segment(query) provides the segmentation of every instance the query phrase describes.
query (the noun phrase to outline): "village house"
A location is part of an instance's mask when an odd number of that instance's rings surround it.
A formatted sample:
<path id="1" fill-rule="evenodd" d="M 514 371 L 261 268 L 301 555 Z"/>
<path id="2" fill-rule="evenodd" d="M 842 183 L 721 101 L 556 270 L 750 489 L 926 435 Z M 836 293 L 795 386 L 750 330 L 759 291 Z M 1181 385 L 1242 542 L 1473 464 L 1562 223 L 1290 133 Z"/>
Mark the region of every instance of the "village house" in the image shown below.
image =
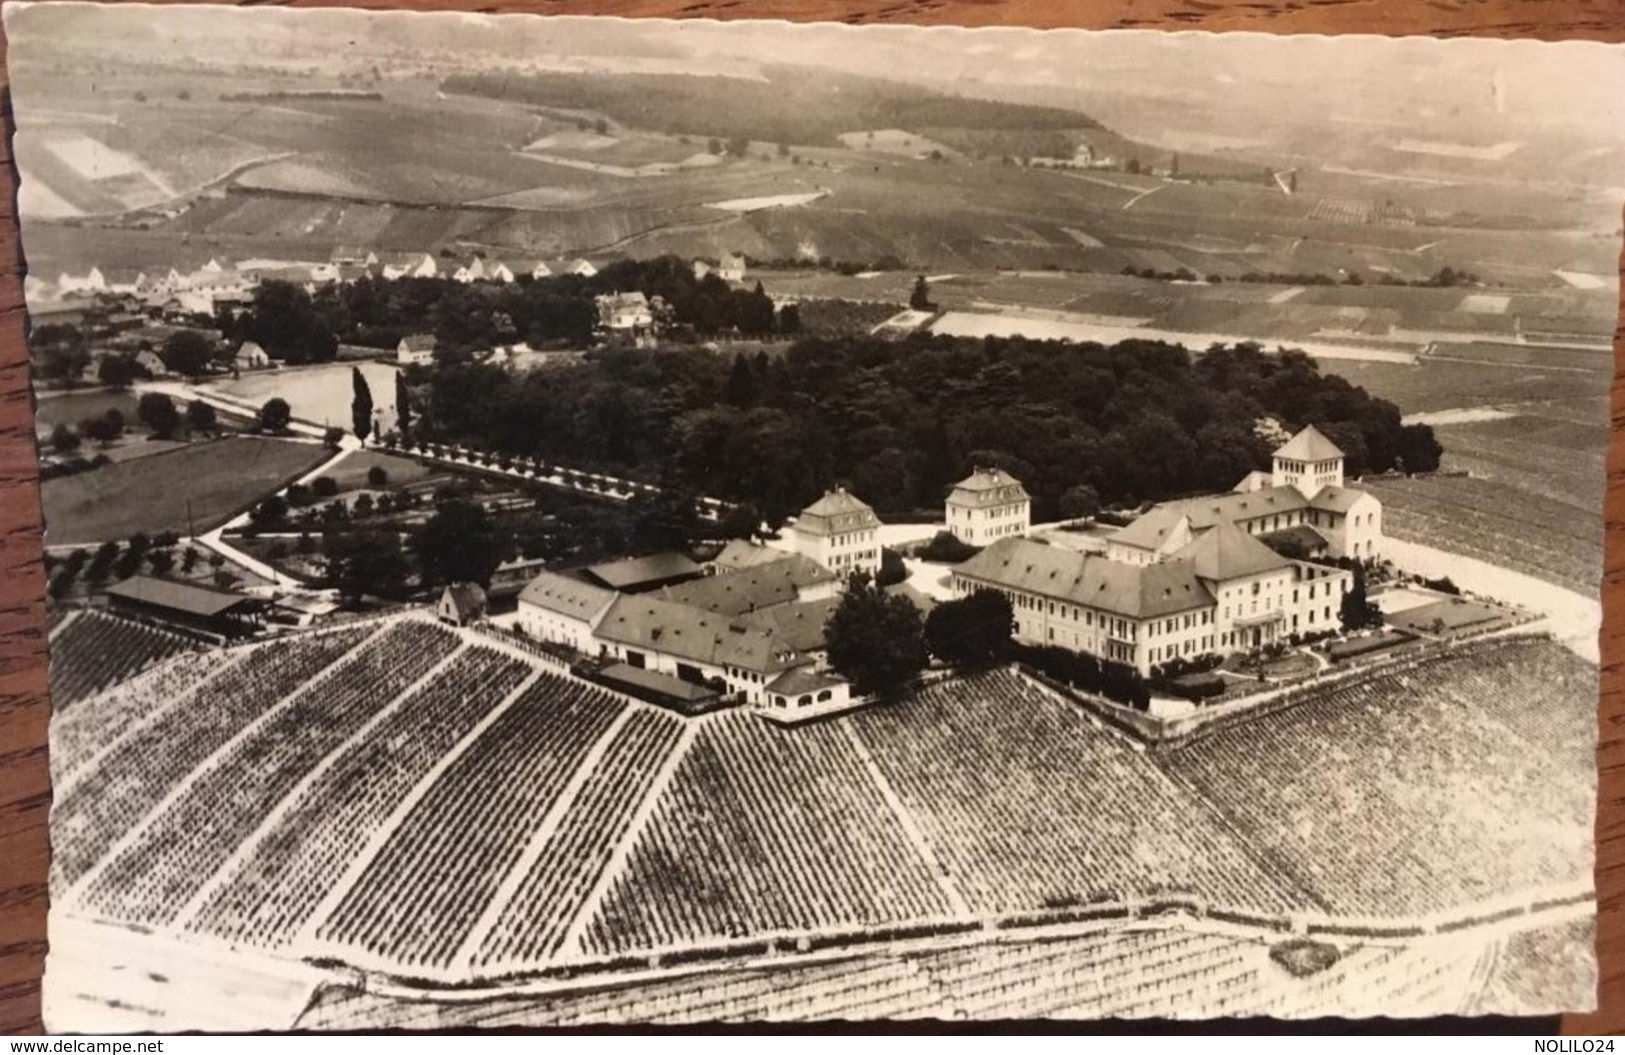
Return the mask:
<path id="1" fill-rule="evenodd" d="M 653 330 L 655 319 L 649 299 L 640 290 L 627 293 L 617 293 L 595 296 L 595 303 L 599 316 L 599 326 L 610 335 L 636 337 L 649 333 Z"/>
<path id="2" fill-rule="evenodd" d="M 1232 493 L 1160 503 L 1107 540 L 1107 557 L 1129 563 L 1145 564 L 1165 559 L 1196 537 L 1222 523 L 1230 523 L 1268 542 L 1289 536 L 1305 552 L 1367 560 L 1379 556 L 1383 534 L 1381 502 L 1368 492 L 1343 484 L 1344 453 L 1312 426 L 1306 427 L 1275 452 L 1267 487 L 1260 473 L 1249 474 Z"/>
<path id="3" fill-rule="evenodd" d="M 946 501 L 946 526 L 954 537 L 970 545 L 984 546 L 1001 538 L 1023 536 L 1028 532 L 1031 522 L 1031 498 L 1021 483 L 1005 471 L 995 468 L 978 468 L 968 477 L 955 484 Z"/>
<path id="4" fill-rule="evenodd" d="M 56 283 L 59 294 L 63 296 L 86 296 L 107 291 L 107 284 L 103 273 L 99 267 L 92 266 L 85 275 L 78 276 L 63 272 L 59 274 Z"/>
<path id="5" fill-rule="evenodd" d="M 388 254 L 382 261 L 381 275 L 388 280 L 404 278 L 434 278 L 438 273 L 438 266 L 434 257 L 427 253 L 406 253 L 404 254 Z"/>
<path id="6" fill-rule="evenodd" d="M 562 274 L 572 275 L 589 278 L 597 275 L 598 269 L 589 260 L 578 258 L 563 265 Z"/>
<path id="7" fill-rule="evenodd" d="M 150 378 L 161 378 L 168 375 L 168 369 L 160 356 L 151 349 L 141 349 L 134 357 L 134 363 Z"/>
<path id="8" fill-rule="evenodd" d="M 479 585 L 472 583 L 453 583 L 444 587 L 435 609 L 437 618 L 454 626 L 468 626 L 484 618 L 487 611 L 487 600 L 485 592 Z"/>
<path id="9" fill-rule="evenodd" d="M 735 253 L 725 253 L 720 259 L 717 269 L 717 274 L 725 281 L 733 283 L 743 282 L 746 277 L 746 260 L 743 254 Z"/>
<path id="10" fill-rule="evenodd" d="M 512 283 L 517 279 L 514 272 L 505 262 L 497 261 L 488 266 L 486 275 L 488 279 L 508 284 Z"/>
<path id="11" fill-rule="evenodd" d="M 269 355 L 258 343 L 251 341 L 245 341 L 238 348 L 233 358 L 233 366 L 239 370 L 247 370 L 262 369 L 270 366 L 271 361 Z"/>
<path id="12" fill-rule="evenodd" d="M 426 365 L 432 363 L 437 339 L 431 334 L 414 334 L 403 337 L 397 345 L 396 360 L 399 365 Z"/>
<path id="13" fill-rule="evenodd" d="M 485 262 L 482 258 L 474 257 L 468 263 L 461 266 L 453 273 L 453 280 L 465 284 L 486 280 L 487 275 Z"/>
<path id="14" fill-rule="evenodd" d="M 807 557 L 844 578 L 857 571 L 876 573 L 881 567 L 881 549 L 877 534 L 881 523 L 872 508 L 842 488 L 835 488 L 807 507 L 782 533 L 780 547 Z"/>
<path id="15" fill-rule="evenodd" d="M 365 267 L 378 263 L 378 257 L 374 252 L 364 247 L 349 245 L 335 247 L 330 256 L 330 263 L 342 267 Z"/>

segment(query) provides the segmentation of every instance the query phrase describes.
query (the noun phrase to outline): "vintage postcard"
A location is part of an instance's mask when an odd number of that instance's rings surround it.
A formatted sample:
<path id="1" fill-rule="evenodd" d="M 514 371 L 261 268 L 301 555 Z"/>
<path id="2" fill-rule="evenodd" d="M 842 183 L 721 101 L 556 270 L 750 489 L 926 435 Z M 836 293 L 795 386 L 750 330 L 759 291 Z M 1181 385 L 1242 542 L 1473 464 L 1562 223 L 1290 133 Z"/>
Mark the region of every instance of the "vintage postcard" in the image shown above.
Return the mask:
<path id="1" fill-rule="evenodd" d="M 886 1019 L 1101 1019 L 1546 1013 L 1595 1005 L 1593 830 L 1603 483 L 1625 185 L 1625 50 L 1580 43 L 939 29 L 40 3 L 5 7 L 49 574 L 53 876 L 45 1018 L 53 1031 L 435 1028 Z"/>

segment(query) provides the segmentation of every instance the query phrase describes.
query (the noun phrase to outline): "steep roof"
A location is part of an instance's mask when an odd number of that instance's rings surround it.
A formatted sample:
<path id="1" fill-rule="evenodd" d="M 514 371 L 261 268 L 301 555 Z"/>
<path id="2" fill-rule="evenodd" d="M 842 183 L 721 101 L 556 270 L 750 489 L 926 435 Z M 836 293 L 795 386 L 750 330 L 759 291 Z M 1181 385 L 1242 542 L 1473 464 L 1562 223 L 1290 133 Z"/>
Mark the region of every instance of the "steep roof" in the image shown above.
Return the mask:
<path id="1" fill-rule="evenodd" d="M 1317 429 L 1312 424 L 1300 431 L 1284 445 L 1274 452 L 1274 457 L 1309 462 L 1323 461 L 1344 458 L 1344 453 Z"/>
<path id="2" fill-rule="evenodd" d="M 878 527 L 880 523 L 872 508 L 841 487 L 829 492 L 803 510 L 795 523 L 795 529 L 806 534 L 826 535 L 874 527 Z"/>
<path id="3" fill-rule="evenodd" d="M 1203 533 L 1172 556 L 1173 561 L 1188 562 L 1201 579 L 1212 582 L 1221 582 L 1274 571 L 1290 566 L 1291 562 L 1232 523 L 1222 523 Z"/>
<path id="4" fill-rule="evenodd" d="M 642 586 L 652 586 L 702 574 L 702 567 L 683 554 L 668 552 L 642 557 L 629 558 L 593 565 L 584 569 L 585 573 L 604 585 L 617 590 L 635 589 Z"/>
<path id="5" fill-rule="evenodd" d="M 1222 522 L 1244 521 L 1258 517 L 1291 512 L 1308 508 L 1311 503 L 1295 487 L 1272 487 L 1257 491 L 1241 493 L 1234 492 L 1172 501 L 1160 504 L 1145 515 L 1149 516 L 1170 509 L 1187 516 L 1194 531 L 1203 531 Z"/>
<path id="6" fill-rule="evenodd" d="M 403 347 L 408 351 L 433 351 L 437 345 L 436 337 L 432 334 L 412 334 L 402 338 L 398 347 Z"/>
<path id="7" fill-rule="evenodd" d="M 1345 513 L 1357 502 L 1364 498 L 1369 497 L 1370 493 L 1362 488 L 1327 486 L 1317 492 L 1310 505 L 1317 510 Z"/>
<path id="8" fill-rule="evenodd" d="M 519 603 L 531 605 L 564 616 L 587 621 L 605 609 L 616 595 L 611 590 L 552 571 L 542 571 L 519 594 Z"/>
<path id="9" fill-rule="evenodd" d="M 217 616 L 239 608 L 255 608 L 264 606 L 263 600 L 243 594 L 173 580 L 137 575 L 107 587 L 105 592 L 107 596 L 141 603 L 201 617 Z"/>
<path id="10" fill-rule="evenodd" d="M 1026 591 L 1135 619 L 1152 618 L 1212 605 L 1213 598 L 1188 561 L 1173 561 L 1140 566 L 1020 538 L 1008 538 L 996 542 L 953 570 L 957 573 L 988 583 Z"/>
<path id="11" fill-rule="evenodd" d="M 740 570 L 774 563 L 785 558 L 788 551 L 744 540 L 730 540 L 711 562 L 717 569 Z"/>
<path id="12" fill-rule="evenodd" d="M 244 341 L 237 349 L 235 355 L 239 357 L 263 355 L 268 355 L 265 351 L 257 342 L 251 341 Z"/>
<path id="13" fill-rule="evenodd" d="M 760 673 L 774 673 L 811 661 L 775 638 L 773 634 L 739 620 L 707 612 L 702 609 L 653 597 L 619 594 L 595 629 L 595 635 L 604 640 L 718 666 L 733 666 Z"/>
<path id="14" fill-rule="evenodd" d="M 965 479 L 955 483 L 948 502 L 958 505 L 981 506 L 1026 500 L 1030 498 L 1022 483 L 1001 468 L 978 469 Z"/>
<path id="15" fill-rule="evenodd" d="M 799 589 L 836 580 L 837 576 L 814 561 L 800 554 L 785 554 L 778 560 L 745 569 L 726 571 L 665 588 L 662 594 L 666 599 L 694 605 L 719 614 L 735 615 L 796 601 Z"/>
<path id="16" fill-rule="evenodd" d="M 1184 512 L 1174 505 L 1155 507 L 1110 536 L 1109 541 L 1146 550 L 1155 550 L 1161 547 L 1187 518 Z"/>
<path id="17" fill-rule="evenodd" d="M 840 602 L 840 597 L 830 597 L 811 601 L 783 604 L 741 616 L 746 624 L 773 634 L 785 646 L 806 653 L 822 651 L 826 644 L 826 630 L 829 618 Z"/>

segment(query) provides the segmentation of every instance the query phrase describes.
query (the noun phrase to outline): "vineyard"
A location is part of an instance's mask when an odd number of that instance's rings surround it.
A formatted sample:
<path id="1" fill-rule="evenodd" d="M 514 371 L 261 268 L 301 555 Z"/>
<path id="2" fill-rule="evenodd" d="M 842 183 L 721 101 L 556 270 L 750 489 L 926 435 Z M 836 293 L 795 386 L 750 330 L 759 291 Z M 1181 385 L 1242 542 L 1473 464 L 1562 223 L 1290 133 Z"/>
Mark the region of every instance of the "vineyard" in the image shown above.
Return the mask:
<path id="1" fill-rule="evenodd" d="M 770 726 L 737 711 L 707 724 L 683 759 L 646 832 L 586 935 L 587 952 L 609 953 L 747 938 L 771 932 L 853 929 L 950 916 L 953 908 L 867 774 L 845 730 L 829 723 L 792 731 Z"/>
<path id="2" fill-rule="evenodd" d="M 458 647 L 458 637 L 431 624 L 411 621 L 398 623 L 307 690 L 265 713 L 264 720 L 245 730 L 212 765 L 200 768 L 161 814 L 140 830 L 140 834 L 101 868 L 80 899 L 99 916 L 168 926 L 199 889 L 256 830 L 265 817 L 313 767 L 357 733 L 376 713 Z"/>
<path id="3" fill-rule="evenodd" d="M 699 969 L 773 945 L 837 957 L 798 974 L 749 970 L 659 999 L 599 994 L 523 1011 L 544 1021 L 589 1022 L 624 1014 L 630 998 L 662 1022 L 691 1016 L 807 1018 L 841 1008 L 854 1015 L 1162 1015 L 1178 1000 L 1219 1013 L 1256 1006 L 1271 968 L 1255 946 L 1173 932 L 1100 936 L 1094 945 L 1021 943 L 1019 927 L 1139 904 L 1280 920 L 1299 915 L 1408 921 L 1582 883 L 1589 864 L 1590 784 L 1552 776 L 1589 773 L 1596 672 L 1544 638 L 1485 641 L 1327 690 L 1326 695 L 1159 753 L 1132 743 L 1008 670 L 938 682 L 894 704 L 787 730 L 737 710 L 686 720 L 568 677 L 489 637 L 409 615 L 171 659 L 69 709 L 56 734 L 68 753 L 53 820 L 59 904 L 75 916 L 149 928 L 177 939 L 457 982 L 688 956 Z M 1007 937 L 994 952 L 884 954 L 902 934 L 946 937 L 986 926 Z M 1398 977 L 1409 993 L 1448 990 L 1460 964 L 1424 957 Z"/>
<path id="4" fill-rule="evenodd" d="M 535 831 L 625 705 L 601 691 L 544 675 L 450 766 L 406 818 L 317 932 L 318 940 L 355 946 L 409 964 L 447 965 L 470 933 Z"/>
<path id="5" fill-rule="evenodd" d="M 369 737 L 349 751 L 312 784 L 280 822 L 203 905 L 190 926 L 233 941 L 285 945 L 310 919 L 334 880 L 353 864 L 397 803 L 529 673 L 524 665 L 489 649 L 475 647 L 465 651 L 449 664 L 443 675 L 407 697 Z"/>
<path id="6" fill-rule="evenodd" d="M 49 684 L 53 713 L 58 716 L 70 712 L 73 705 L 112 685 L 130 678 L 149 665 L 194 646 L 190 640 L 179 635 L 98 611 L 86 610 L 71 618 L 54 633 L 50 645 L 52 656 L 49 668 Z"/>
<path id="7" fill-rule="evenodd" d="M 1162 893 L 1188 893 L 1218 904 L 1276 914 L 1303 905 L 1299 894 L 1261 869 L 1226 829 L 1140 752 L 1010 673 L 997 672 L 970 679 L 933 685 L 897 706 L 855 714 L 850 721 L 976 913 L 1021 912 Z"/>
<path id="8" fill-rule="evenodd" d="M 275 642 L 262 645 L 211 679 L 205 699 L 163 711 L 109 746 L 94 768 L 79 779 L 56 789 L 51 821 L 53 848 L 53 879 L 65 886 L 77 882 L 122 836 L 133 831 L 160 801 L 256 718 L 292 694 L 323 669 L 352 651 L 368 631 L 358 627 L 306 638 L 294 649 Z"/>
<path id="9" fill-rule="evenodd" d="M 1368 917 L 1417 917 L 1533 888 L 1584 882 L 1591 872 L 1592 781 L 1553 778 L 1553 774 L 1589 774 L 1594 756 L 1595 671 L 1554 643 L 1536 639 L 1445 655 L 1422 666 L 1349 685 L 1263 721 L 1231 727 L 1165 756 L 1166 769 L 1209 801 L 1290 878 L 1315 893 L 1331 913 Z"/>

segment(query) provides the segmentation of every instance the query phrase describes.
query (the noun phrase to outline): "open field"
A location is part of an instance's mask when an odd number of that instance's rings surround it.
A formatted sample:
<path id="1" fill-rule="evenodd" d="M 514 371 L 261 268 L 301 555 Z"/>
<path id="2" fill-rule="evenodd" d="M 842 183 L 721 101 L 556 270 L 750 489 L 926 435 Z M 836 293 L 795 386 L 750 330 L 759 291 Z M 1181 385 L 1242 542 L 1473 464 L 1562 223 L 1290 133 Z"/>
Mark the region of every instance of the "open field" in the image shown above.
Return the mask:
<path id="1" fill-rule="evenodd" d="M 84 420 L 104 415 L 110 409 L 116 409 L 124 417 L 127 427 L 140 427 L 136 415 L 137 397 L 129 391 L 119 392 L 97 389 L 90 389 L 62 393 L 40 394 L 35 403 L 36 431 L 46 435 L 58 425 L 78 426 Z"/>
<path id="2" fill-rule="evenodd" d="M 116 463 L 88 472 L 45 481 L 40 488 L 51 546 L 81 544 L 123 539 L 139 531 L 151 535 L 169 531 L 185 534 L 208 530 L 319 463 L 327 452 L 314 444 L 256 438 L 236 437 L 191 445 L 166 453 Z"/>

